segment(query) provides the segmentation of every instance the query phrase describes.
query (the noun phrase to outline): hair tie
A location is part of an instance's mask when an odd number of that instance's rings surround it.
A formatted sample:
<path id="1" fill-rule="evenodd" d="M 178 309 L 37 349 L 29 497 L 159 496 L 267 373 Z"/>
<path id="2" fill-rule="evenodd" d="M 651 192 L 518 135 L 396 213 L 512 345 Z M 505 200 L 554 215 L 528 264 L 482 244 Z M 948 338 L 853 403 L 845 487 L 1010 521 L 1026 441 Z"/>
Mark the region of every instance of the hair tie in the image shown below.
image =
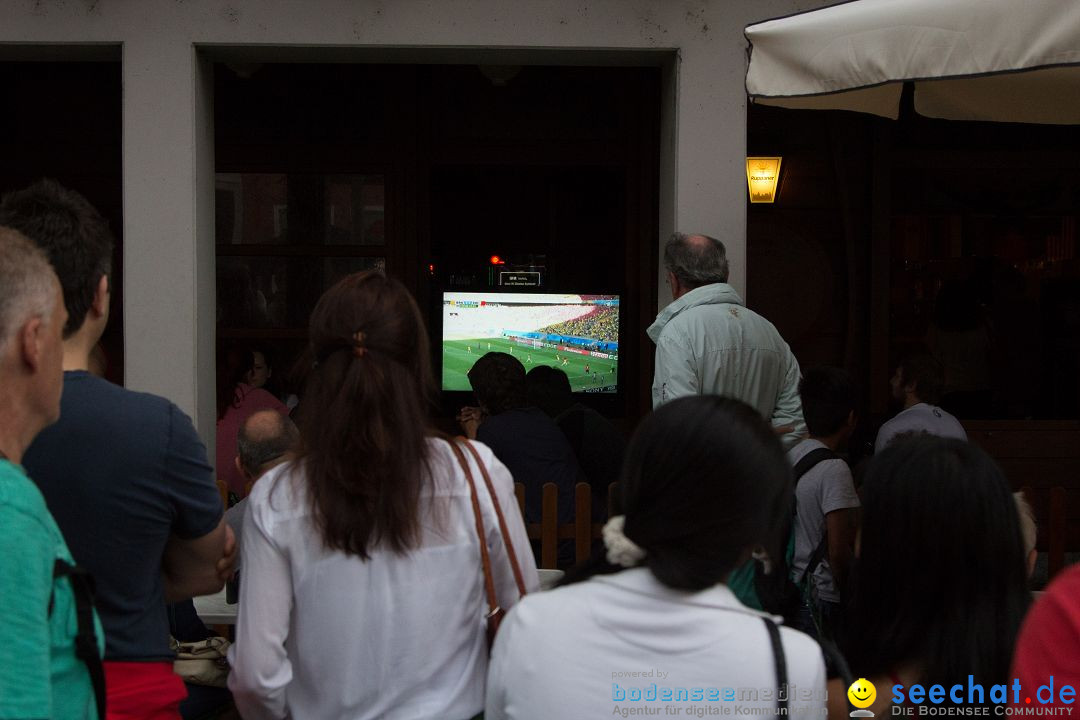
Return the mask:
<path id="1" fill-rule="evenodd" d="M 604 526 L 602 532 L 603 541 L 607 551 L 606 556 L 609 563 L 628 568 L 637 565 L 646 555 L 646 551 L 631 540 L 624 533 L 625 515 L 618 515 L 610 518 Z"/>
<path id="2" fill-rule="evenodd" d="M 365 332 L 358 330 L 353 335 L 354 344 L 352 351 L 354 356 L 358 358 L 363 357 L 366 352 L 366 348 L 363 343 L 366 337 Z"/>

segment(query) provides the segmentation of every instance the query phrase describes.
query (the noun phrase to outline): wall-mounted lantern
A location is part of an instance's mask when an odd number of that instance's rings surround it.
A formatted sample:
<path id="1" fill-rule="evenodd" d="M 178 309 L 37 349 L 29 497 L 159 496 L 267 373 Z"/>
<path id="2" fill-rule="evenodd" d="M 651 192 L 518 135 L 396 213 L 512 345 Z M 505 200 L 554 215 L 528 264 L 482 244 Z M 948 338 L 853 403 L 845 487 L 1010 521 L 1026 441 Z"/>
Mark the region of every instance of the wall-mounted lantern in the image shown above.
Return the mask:
<path id="1" fill-rule="evenodd" d="M 775 200 L 782 157 L 746 157 L 746 172 L 749 194 L 751 203 L 773 203 Z"/>

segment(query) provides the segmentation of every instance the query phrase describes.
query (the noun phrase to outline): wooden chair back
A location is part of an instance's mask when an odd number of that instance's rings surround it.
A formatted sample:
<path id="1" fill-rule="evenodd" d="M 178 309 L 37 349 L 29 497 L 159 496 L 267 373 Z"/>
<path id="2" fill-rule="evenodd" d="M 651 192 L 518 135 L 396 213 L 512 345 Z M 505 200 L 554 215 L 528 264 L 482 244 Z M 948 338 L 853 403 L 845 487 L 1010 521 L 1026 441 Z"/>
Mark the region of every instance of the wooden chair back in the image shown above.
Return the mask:
<path id="1" fill-rule="evenodd" d="M 542 488 L 541 505 L 541 519 L 539 523 L 525 523 L 529 539 L 540 543 L 540 559 L 537 567 L 556 570 L 559 540 L 574 540 L 575 563 L 579 564 L 587 560 L 591 554 L 593 541 L 601 537 L 603 524 L 592 522 L 592 487 L 586 483 L 578 483 L 574 489 L 574 521 L 559 525 L 558 520 L 558 487 L 553 483 L 545 483 Z M 515 492 L 519 507 L 524 518 L 525 490 L 523 483 L 515 483 Z M 611 515 L 618 484 L 613 482 L 608 489 L 608 516 Z"/>

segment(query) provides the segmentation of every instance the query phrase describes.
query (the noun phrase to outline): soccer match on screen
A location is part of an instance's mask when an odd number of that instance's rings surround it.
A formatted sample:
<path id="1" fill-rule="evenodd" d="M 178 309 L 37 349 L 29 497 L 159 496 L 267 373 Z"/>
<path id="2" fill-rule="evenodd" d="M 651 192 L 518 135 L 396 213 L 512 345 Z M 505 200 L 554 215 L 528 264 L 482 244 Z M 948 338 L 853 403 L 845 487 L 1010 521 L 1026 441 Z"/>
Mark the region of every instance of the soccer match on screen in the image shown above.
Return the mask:
<path id="1" fill-rule="evenodd" d="M 506 352 L 521 361 L 527 371 L 538 365 L 546 365 L 560 369 L 567 374 L 573 391 L 613 393 L 617 391 L 619 297 L 614 295 L 597 295 L 458 292 L 446 292 L 443 296 L 443 390 L 471 391 L 467 373 L 475 362 L 487 352 Z"/>

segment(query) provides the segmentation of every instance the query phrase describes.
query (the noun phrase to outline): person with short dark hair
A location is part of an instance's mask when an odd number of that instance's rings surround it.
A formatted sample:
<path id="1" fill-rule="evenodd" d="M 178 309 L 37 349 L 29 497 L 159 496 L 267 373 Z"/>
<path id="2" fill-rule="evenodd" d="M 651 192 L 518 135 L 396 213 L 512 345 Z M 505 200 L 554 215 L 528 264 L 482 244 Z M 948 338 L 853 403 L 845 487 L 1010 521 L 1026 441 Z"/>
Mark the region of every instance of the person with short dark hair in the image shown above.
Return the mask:
<path id="1" fill-rule="evenodd" d="M 890 380 L 892 399 L 901 404 L 902 409 L 896 416 L 882 425 L 875 440 L 875 452 L 880 452 L 898 435 L 909 433 L 920 433 L 966 440 L 967 436 L 963 427 L 955 417 L 936 405 L 940 395 L 943 381 L 943 372 L 940 364 L 929 352 L 917 351 L 904 356 Z"/>
<path id="2" fill-rule="evenodd" d="M 527 406 L 527 396 L 525 382 L 526 372 L 521 362 L 506 353 L 498 352 L 489 352 L 480 358 L 469 370 L 468 377 L 473 390 L 487 415 L 496 415 L 507 411 Z"/>
<path id="3" fill-rule="evenodd" d="M 969 687 L 981 684 L 986 692 L 961 704 L 981 705 L 993 704 L 988 692 L 993 685 L 1010 683 L 1009 667 L 1019 627 L 1030 603 L 1020 522 L 1009 483 L 996 463 L 979 446 L 959 440 L 922 434 L 896 440 L 870 461 L 862 488 L 863 516 L 858 554 L 851 573 L 850 598 L 843 651 L 852 669 L 879 687 L 899 685 L 909 689 L 913 684 Z M 847 718 L 845 689 L 839 681 L 829 687 L 830 718 Z M 876 704 L 867 709 L 882 717 L 894 695 L 878 691 Z M 960 704 L 946 694 L 944 705 Z"/>
<path id="4" fill-rule="evenodd" d="M 581 468 L 593 487 L 593 517 L 599 520 L 606 519 L 608 486 L 618 480 L 626 450 L 626 441 L 622 434 L 608 419 L 592 408 L 575 400 L 566 372 L 543 364 L 529 371 L 526 377 L 527 400 L 554 420 L 570 444 Z"/>
<path id="5" fill-rule="evenodd" d="M 776 530 L 791 506 L 790 474 L 780 442 L 754 408 L 731 398 L 699 396 L 674 400 L 644 419 L 630 442 L 621 482 L 623 515 L 611 518 L 602 530 L 606 554 L 565 579 L 560 588 L 526 597 L 504 620 L 492 653 L 485 717 L 491 720 L 601 717 L 631 706 L 684 706 L 694 688 L 703 693 L 712 687 L 718 695 L 697 699 L 715 705 L 723 688 L 799 688 L 799 700 L 792 695 L 787 712 L 778 712 L 776 693 L 770 690 L 767 697 L 740 698 L 741 707 L 754 713 L 820 720 L 825 706 L 825 670 L 820 648 L 811 638 L 741 604 L 724 581 L 760 545 L 774 549 L 779 543 Z"/>
<path id="6" fill-rule="evenodd" d="M 476 439 L 488 446 L 525 488 L 525 518 L 528 523 L 539 523 L 541 519 L 543 484 L 550 482 L 558 486 L 558 509 L 559 523 L 570 523 L 574 518 L 574 493 L 577 482 L 588 482 L 578 463 L 573 450 L 557 425 L 541 409 L 528 405 L 525 368 L 515 357 L 503 352 L 489 352 L 482 356 L 467 373 L 479 407 L 463 409 L 459 419 L 468 437 Z M 564 565 L 572 563 L 573 544 L 568 541 L 559 544 L 559 564 Z"/>
<path id="7" fill-rule="evenodd" d="M 0 199 L 0 223 L 19 229 L 46 252 L 61 282 L 68 314 L 63 347 L 64 386 L 60 421 L 40 433 L 27 451 L 23 463 L 40 488 L 79 565 L 94 575 L 97 605 L 106 636 L 105 671 L 110 715 L 178 719 L 177 707 L 187 692 L 173 669 L 174 652 L 170 649 L 166 603 L 218 591 L 232 572 L 236 543 L 222 518 L 223 510 L 204 447 L 189 417 L 167 399 L 118 387 L 88 372 L 90 354 L 103 333 L 109 316 L 112 239 L 106 222 L 82 195 L 46 179 Z"/>
<path id="8" fill-rule="evenodd" d="M 674 301 L 661 311 L 646 333 L 656 343 L 655 366 L 652 394 L 654 408 L 676 398 L 696 394 L 715 394 L 738 398 L 748 403 L 784 435 L 785 447 L 791 447 L 801 438 L 805 429 L 798 394 L 800 372 L 798 362 L 772 323 L 747 308 L 735 289 L 728 284 L 728 262 L 723 242 L 705 235 L 676 233 L 665 246 L 664 261 Z"/>
<path id="9" fill-rule="evenodd" d="M 59 563 L 74 566 L 73 557 L 41 493 L 21 465 L 24 452 L 41 430 L 57 419 L 61 408 L 63 343 L 62 338 L 67 315 L 60 285 L 44 253 L 18 232 L 0 226 L 0 618 L 0 718 L 61 718 L 73 720 L 100 720 L 89 667 L 79 656 L 79 640 L 88 641 L 82 651 L 93 654 L 91 660 L 98 664 L 104 648 L 104 635 L 92 606 L 89 627 L 82 627 L 72 579 L 58 576 L 55 570 Z M 75 629 L 84 630 L 94 636 L 77 637 Z"/>
<path id="10" fill-rule="evenodd" d="M 854 385 L 847 373 L 838 368 L 821 367 L 807 370 L 800 384 L 800 397 L 809 436 L 788 452 L 788 459 L 796 473 L 796 514 L 793 528 L 795 544 L 791 570 L 794 582 L 808 585 L 811 596 L 801 609 L 798 627 L 817 637 L 834 638 L 841 623 L 841 592 L 853 554 L 856 510 L 860 504 L 850 468 L 838 454 L 845 448 L 856 425 L 856 395 Z"/>
<path id="11" fill-rule="evenodd" d="M 229 686 L 244 718 L 470 718 L 483 710 L 487 650 L 482 553 L 487 547 L 496 599 L 502 609 L 517 603 L 518 592 L 496 512 L 502 512 L 527 591 L 540 585 L 508 470 L 486 446 L 471 443 L 492 480 L 490 493 L 474 460 L 468 462 L 477 488 L 474 496 L 451 442 L 471 458 L 469 449 L 433 430 L 428 414 L 434 389 L 427 333 L 417 305 L 403 284 L 375 270 L 346 276 L 323 294 L 312 312 L 309 327 L 311 368 L 298 420 L 302 441 L 296 460 L 278 465 L 254 485 L 246 515 L 236 644 L 231 647 Z M 478 536 L 477 514 L 486 534 Z"/>

